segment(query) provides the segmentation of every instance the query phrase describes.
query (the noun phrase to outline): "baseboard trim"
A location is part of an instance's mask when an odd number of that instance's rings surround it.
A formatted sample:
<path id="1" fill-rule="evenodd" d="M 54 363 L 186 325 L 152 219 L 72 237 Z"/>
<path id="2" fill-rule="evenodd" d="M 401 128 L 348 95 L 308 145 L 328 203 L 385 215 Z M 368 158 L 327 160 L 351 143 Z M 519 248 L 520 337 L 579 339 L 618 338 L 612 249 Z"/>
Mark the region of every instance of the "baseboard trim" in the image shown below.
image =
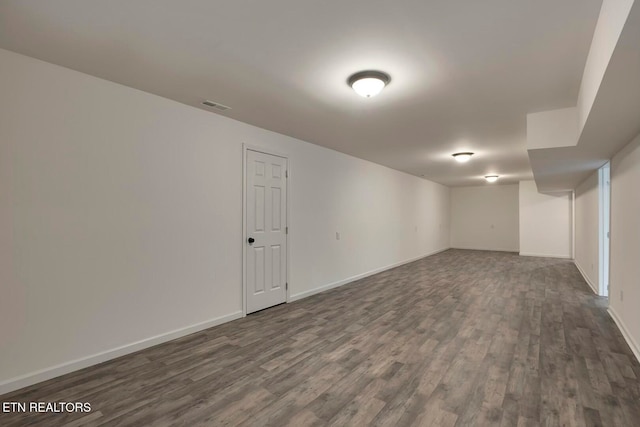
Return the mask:
<path id="1" fill-rule="evenodd" d="M 520 256 L 537 257 L 551 258 L 568 259 L 573 259 L 572 256 L 568 255 L 547 254 L 536 253 L 520 252 L 519 254 Z"/>
<path id="2" fill-rule="evenodd" d="M 513 253 L 517 253 L 519 249 L 493 248 L 486 248 L 474 247 L 456 246 L 452 246 L 451 249 L 469 250 L 488 251 L 508 252 Z"/>
<path id="3" fill-rule="evenodd" d="M 608 312 L 622 334 L 625 340 L 631 349 L 637 360 L 640 362 L 640 347 L 633 338 L 628 331 L 624 323 L 611 306 L 608 307 Z"/>
<path id="4" fill-rule="evenodd" d="M 238 311 L 231 314 L 223 316 L 158 335 L 82 358 L 77 359 L 7 380 L 0 382 L 0 395 L 14 391 L 69 373 L 151 347 L 160 344 L 234 320 L 243 317 L 242 311 Z"/>
<path id="5" fill-rule="evenodd" d="M 575 259 L 574 263 L 584 279 L 590 287 L 593 292 L 597 295 L 599 295 L 599 293 L 598 289 L 592 282 L 588 276 L 580 265 Z"/>
<path id="6" fill-rule="evenodd" d="M 447 248 L 439 249 L 426 254 L 386 266 L 363 273 L 338 281 L 307 291 L 296 294 L 290 296 L 288 302 L 292 302 L 344 285 L 381 272 L 409 263 L 443 252 L 450 249 L 448 246 Z"/>

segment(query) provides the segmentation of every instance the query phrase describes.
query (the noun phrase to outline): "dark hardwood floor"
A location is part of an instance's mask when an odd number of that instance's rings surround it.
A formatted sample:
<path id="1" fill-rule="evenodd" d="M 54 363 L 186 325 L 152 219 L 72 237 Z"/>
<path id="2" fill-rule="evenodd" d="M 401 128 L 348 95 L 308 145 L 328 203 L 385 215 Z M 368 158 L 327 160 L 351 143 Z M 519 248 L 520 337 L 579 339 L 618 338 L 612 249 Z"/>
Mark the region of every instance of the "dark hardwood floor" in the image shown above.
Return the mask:
<path id="1" fill-rule="evenodd" d="M 640 367 L 606 310 L 606 300 L 594 296 L 570 260 L 520 257 L 510 253 L 451 250 L 291 304 L 281 305 L 254 315 L 0 397 L 0 401 L 89 401 L 94 411 L 84 415 L 0 414 L 0 425 L 101 425 L 126 426 L 163 425 L 382 426 L 556 426 L 640 426 Z"/>

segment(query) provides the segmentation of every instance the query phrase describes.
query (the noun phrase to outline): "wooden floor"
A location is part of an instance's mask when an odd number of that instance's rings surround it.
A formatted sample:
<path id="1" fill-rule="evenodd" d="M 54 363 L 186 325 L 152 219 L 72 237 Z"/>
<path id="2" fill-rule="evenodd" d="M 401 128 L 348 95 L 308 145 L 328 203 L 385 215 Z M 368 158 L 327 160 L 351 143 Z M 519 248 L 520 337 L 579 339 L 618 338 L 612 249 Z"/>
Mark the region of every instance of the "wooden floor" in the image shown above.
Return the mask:
<path id="1" fill-rule="evenodd" d="M 640 366 L 606 311 L 606 301 L 593 295 L 570 260 L 521 257 L 508 253 L 451 250 L 291 304 L 282 305 L 215 328 L 0 397 L 0 401 L 88 401 L 94 410 L 88 415 L 0 414 L 0 425 L 166 425 L 369 426 L 536 426 L 640 426 Z"/>

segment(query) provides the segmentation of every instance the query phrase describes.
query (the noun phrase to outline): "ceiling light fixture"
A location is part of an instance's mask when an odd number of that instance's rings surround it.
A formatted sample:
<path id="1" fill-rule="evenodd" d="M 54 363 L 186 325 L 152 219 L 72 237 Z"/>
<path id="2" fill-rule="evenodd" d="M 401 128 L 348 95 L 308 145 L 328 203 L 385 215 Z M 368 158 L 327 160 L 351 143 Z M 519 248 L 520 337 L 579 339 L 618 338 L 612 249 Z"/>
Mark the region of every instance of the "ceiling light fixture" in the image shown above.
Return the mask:
<path id="1" fill-rule="evenodd" d="M 486 181 L 490 183 L 496 182 L 498 179 L 499 178 L 498 175 L 489 175 L 485 176 Z"/>
<path id="2" fill-rule="evenodd" d="M 469 152 L 458 152 L 460 153 L 455 153 L 452 155 L 456 161 L 460 163 L 464 163 L 470 160 L 471 156 L 475 153 Z"/>
<path id="3" fill-rule="evenodd" d="M 381 92 L 382 90 L 391 80 L 389 75 L 383 72 L 377 71 L 363 71 L 354 74 L 348 78 L 348 85 L 358 94 L 363 97 L 369 98 L 374 96 Z"/>

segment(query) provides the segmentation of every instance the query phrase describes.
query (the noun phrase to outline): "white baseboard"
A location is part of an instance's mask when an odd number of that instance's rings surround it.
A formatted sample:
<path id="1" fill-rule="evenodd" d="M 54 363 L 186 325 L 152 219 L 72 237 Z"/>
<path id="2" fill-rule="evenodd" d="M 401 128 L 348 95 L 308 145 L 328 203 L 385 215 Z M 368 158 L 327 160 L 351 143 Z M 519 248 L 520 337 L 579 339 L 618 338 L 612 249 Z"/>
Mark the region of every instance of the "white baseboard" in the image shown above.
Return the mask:
<path id="1" fill-rule="evenodd" d="M 451 249 L 471 250 L 488 251 L 510 252 L 514 253 L 519 251 L 518 250 L 517 248 L 512 249 L 502 248 L 471 247 L 463 246 L 452 246 Z"/>
<path id="2" fill-rule="evenodd" d="M 363 273 L 338 281 L 307 291 L 292 295 L 290 295 L 288 302 L 292 302 L 317 294 L 361 279 L 402 265 L 448 250 L 449 248 L 444 248 L 403 261 L 389 265 Z"/>
<path id="3" fill-rule="evenodd" d="M 41 370 L 0 382 L 0 395 L 4 394 L 41 382 L 75 371 L 113 359 L 166 342 L 237 319 L 243 317 L 242 311 L 238 311 L 228 315 L 216 318 L 148 338 L 132 343 L 92 355 L 67 362 Z"/>
<path id="4" fill-rule="evenodd" d="M 617 314 L 613 308 L 609 305 L 608 312 L 618 327 L 626 341 L 629 346 L 637 359 L 640 363 L 640 347 L 636 341 L 632 337 L 621 318 Z"/>
<path id="5" fill-rule="evenodd" d="M 593 284 L 591 280 L 580 265 L 575 259 L 574 263 L 581 274 L 594 293 L 599 296 L 599 292 L 597 287 Z"/>
<path id="6" fill-rule="evenodd" d="M 537 257 L 553 258 L 566 259 L 573 259 L 573 257 L 569 255 L 565 255 L 549 254 L 536 253 L 520 252 L 519 254 L 520 256 Z"/>

